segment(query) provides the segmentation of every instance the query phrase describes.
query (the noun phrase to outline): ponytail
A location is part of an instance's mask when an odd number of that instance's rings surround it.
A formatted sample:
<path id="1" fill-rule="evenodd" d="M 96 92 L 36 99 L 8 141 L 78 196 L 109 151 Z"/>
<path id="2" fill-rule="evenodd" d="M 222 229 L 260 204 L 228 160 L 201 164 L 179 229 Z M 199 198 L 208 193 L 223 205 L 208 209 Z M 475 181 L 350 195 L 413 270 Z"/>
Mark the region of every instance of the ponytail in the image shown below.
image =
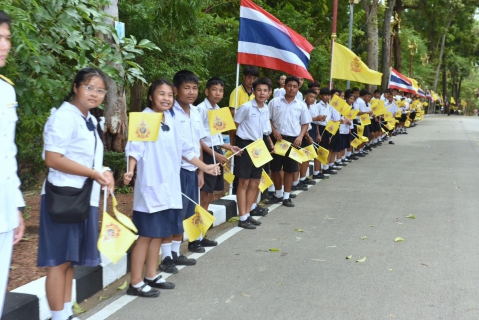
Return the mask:
<path id="1" fill-rule="evenodd" d="M 98 107 L 96 108 L 90 109 L 90 114 L 94 116 L 96 118 L 97 122 L 97 131 L 100 138 L 103 143 L 104 141 L 104 136 L 103 138 L 104 133 L 100 123 L 102 121 L 101 117 L 101 113 L 99 108 Z"/>

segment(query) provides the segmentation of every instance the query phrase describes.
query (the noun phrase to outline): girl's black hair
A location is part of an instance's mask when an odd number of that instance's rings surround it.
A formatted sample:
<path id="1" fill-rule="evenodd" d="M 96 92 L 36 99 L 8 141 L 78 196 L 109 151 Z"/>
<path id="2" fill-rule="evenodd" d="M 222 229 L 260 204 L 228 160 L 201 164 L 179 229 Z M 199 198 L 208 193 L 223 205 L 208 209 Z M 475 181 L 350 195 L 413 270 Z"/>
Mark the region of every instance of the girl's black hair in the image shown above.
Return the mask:
<path id="1" fill-rule="evenodd" d="M 147 99 L 147 107 L 151 109 L 153 105 L 153 103 L 149 98 L 151 97 L 153 100 L 154 93 L 157 87 L 158 87 L 162 85 L 166 85 L 170 86 L 172 91 L 173 91 L 173 84 L 167 80 L 163 78 L 161 78 L 152 82 L 148 90 Z"/>
<path id="2" fill-rule="evenodd" d="M 106 74 L 99 69 L 93 68 L 84 68 L 79 71 L 76 75 L 72 84 L 71 90 L 68 96 L 63 101 L 69 102 L 74 95 L 74 88 L 79 88 L 81 84 L 87 83 L 91 79 L 95 77 L 101 78 L 105 86 L 105 90 L 109 91 L 108 90 L 108 81 L 107 83 L 108 78 Z M 90 109 L 90 113 L 96 118 L 97 122 L 97 130 L 100 137 L 103 143 L 103 131 L 100 126 L 100 120 L 101 112 L 98 108 Z"/>
<path id="3" fill-rule="evenodd" d="M 1 25 L 5 23 L 11 28 L 12 19 L 11 18 L 8 14 L 3 11 L 0 10 L 0 25 Z"/>

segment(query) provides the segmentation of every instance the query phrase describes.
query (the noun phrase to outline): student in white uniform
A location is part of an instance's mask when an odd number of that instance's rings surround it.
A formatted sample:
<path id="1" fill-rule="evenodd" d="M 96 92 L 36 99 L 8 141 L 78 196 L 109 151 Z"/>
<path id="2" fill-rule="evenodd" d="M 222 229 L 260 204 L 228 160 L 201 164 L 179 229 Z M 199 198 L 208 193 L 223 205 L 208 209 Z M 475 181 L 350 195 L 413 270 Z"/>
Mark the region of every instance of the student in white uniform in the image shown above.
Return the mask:
<path id="1" fill-rule="evenodd" d="M 13 245 L 19 242 L 23 236 L 24 226 L 21 211 L 25 205 L 22 194 L 20 190 L 20 181 L 17 174 L 17 165 L 16 158 L 17 148 L 15 144 L 15 128 L 17 119 L 16 109 L 18 105 L 15 92 L 11 82 L 7 78 L 0 76 L 0 123 L 0 144 L 3 156 L 0 160 L 0 259 L 0 318 L 2 313 L 10 266 Z M 5 67 L 7 58 L 11 46 L 10 37 L 11 18 L 4 12 L 0 10 L 0 67 Z"/>
<path id="2" fill-rule="evenodd" d="M 174 234 L 183 234 L 182 196 L 181 192 L 180 171 L 183 159 L 211 174 L 215 174 L 215 170 L 218 166 L 206 165 L 196 157 L 194 147 L 185 140 L 175 119 L 177 115 L 172 108 L 174 100 L 172 84 L 163 78 L 153 82 L 149 88 L 147 106 L 143 113 L 164 113 L 156 142 L 129 142 L 126 147 L 129 158 L 129 170 L 124 176 L 124 183 L 128 185 L 133 176 L 135 167 L 137 165 L 137 175 L 134 193 L 133 216 L 133 221 L 138 229 L 138 238 L 132 251 L 131 266 L 131 283 L 126 294 L 144 297 L 157 297 L 160 293 L 159 289 L 174 289 L 174 284 L 165 281 L 156 271 L 161 246 L 163 259 L 161 267 L 171 273 L 176 269 L 172 257 L 171 241 Z M 141 276 L 146 261 L 145 279 Z"/>
<path id="3" fill-rule="evenodd" d="M 279 87 L 274 89 L 274 93 L 275 93 L 279 90 L 283 88 L 284 88 L 285 83 L 286 75 L 282 74 L 278 77 L 278 83 Z"/>
<path id="4" fill-rule="evenodd" d="M 296 93 L 296 98 L 302 101 L 303 101 L 303 95 L 300 91 L 300 90 L 302 87 L 304 82 L 304 78 L 298 77 L 298 78 L 300 82 L 297 94 Z M 274 92 L 274 98 L 281 97 L 285 96 L 286 92 L 286 89 L 284 85 L 283 87 Z"/>
<path id="5" fill-rule="evenodd" d="M 37 266 L 47 267 L 46 286 L 46 293 L 53 320 L 79 319 L 73 316 L 71 295 L 74 273 L 73 266 L 96 266 L 100 264 L 100 256 L 97 246 L 99 231 L 98 218 L 100 194 L 100 186 L 107 186 L 111 191 L 114 187 L 114 180 L 111 172 L 103 168 L 103 152 L 104 148 L 102 139 L 103 131 L 97 117 L 98 107 L 103 101 L 107 92 L 107 76 L 98 69 L 84 68 L 77 73 L 70 93 L 58 110 L 54 111 L 45 124 L 43 136 L 44 140 L 43 155 L 49 171 L 42 190 L 40 209 L 39 244 Z M 58 195 L 67 192 L 66 187 L 86 190 L 86 210 L 81 218 L 62 220 L 55 213 L 53 203 L 64 202 L 60 204 L 64 207 L 59 213 L 70 213 L 78 207 L 75 203 L 58 200 Z"/>
<path id="6" fill-rule="evenodd" d="M 286 78 L 285 83 L 286 92 L 285 96 L 272 99 L 268 105 L 270 113 L 270 118 L 274 140 L 273 142 L 285 140 L 291 143 L 293 147 L 299 148 L 311 122 L 311 116 L 308 109 L 303 101 L 297 98 L 297 94 L 300 84 L 300 80 L 295 76 Z M 272 179 L 275 185 L 277 201 L 281 201 L 284 206 L 291 207 L 295 207 L 290 198 L 293 179 L 293 173 L 298 171 L 299 167 L 297 162 L 289 157 L 289 149 L 284 157 L 273 153 L 273 159 L 270 166 L 272 174 Z M 284 173 L 282 178 L 281 174 L 281 169 Z"/>
<path id="7" fill-rule="evenodd" d="M 271 148 L 273 147 L 269 134 L 271 133 L 271 127 L 269 121 L 269 111 L 266 103 L 271 87 L 271 80 L 264 78 L 258 78 L 253 84 L 253 90 L 255 99 L 244 104 L 237 111 L 234 118 L 237 128 L 235 140 L 238 148 L 244 148 L 258 139 L 267 137 L 267 141 L 266 145 Z M 237 226 L 247 229 L 255 229 L 262 224 L 250 215 L 250 209 L 257 199 L 258 195 L 258 190 L 263 168 L 259 168 L 255 167 L 248 152 L 244 152 L 235 156 L 235 174 L 239 179 L 238 188 L 236 193 L 240 220 Z"/>

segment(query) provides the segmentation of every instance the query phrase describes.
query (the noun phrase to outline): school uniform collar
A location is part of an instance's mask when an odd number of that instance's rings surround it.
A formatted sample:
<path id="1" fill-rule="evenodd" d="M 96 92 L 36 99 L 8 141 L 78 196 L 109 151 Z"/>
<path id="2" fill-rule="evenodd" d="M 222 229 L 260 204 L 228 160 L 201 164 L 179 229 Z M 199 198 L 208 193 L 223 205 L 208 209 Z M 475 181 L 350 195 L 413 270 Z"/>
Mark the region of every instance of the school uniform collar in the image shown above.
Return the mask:
<path id="1" fill-rule="evenodd" d="M 86 118 L 82 112 L 81 112 L 79 108 L 78 108 L 74 105 L 66 101 L 64 101 L 61 106 L 63 108 L 66 110 L 69 110 L 79 115 L 87 121 L 89 121 L 92 116 L 90 112 L 88 110 L 87 116 Z"/>
<path id="2" fill-rule="evenodd" d="M 205 98 L 204 103 L 207 109 L 212 110 L 218 109 L 216 108 L 218 107 L 219 109 L 219 107 L 216 103 L 214 107 L 212 105 L 207 98 Z"/>
<path id="3" fill-rule="evenodd" d="M 175 101 L 173 107 L 173 109 L 175 109 L 179 112 L 184 114 L 184 115 L 188 116 L 184 110 L 179 104 L 175 99 Z M 189 107 L 190 105 L 190 112 L 193 107 L 190 103 Z M 190 113 L 191 115 L 191 112 Z"/>
<path id="4" fill-rule="evenodd" d="M 250 91 L 252 92 L 248 92 L 245 87 L 244 84 L 244 82 L 242 82 L 240 86 L 241 86 L 244 92 L 249 96 L 251 96 L 253 94 L 253 90 Z"/>
<path id="5" fill-rule="evenodd" d="M 258 103 L 257 105 L 256 99 L 252 99 L 254 100 L 251 100 L 252 106 L 259 110 L 260 114 L 261 112 L 265 112 L 265 108 L 269 107 L 268 106 L 266 102 L 263 103 L 263 107 L 261 108 L 259 108 Z"/>
<path id="6" fill-rule="evenodd" d="M 300 101 L 298 100 L 297 95 L 292 102 L 291 100 L 291 103 L 288 103 L 288 102 L 285 97 L 285 95 L 282 95 L 280 99 L 287 103 L 289 105 L 294 104 L 292 103 L 296 103 Z"/>

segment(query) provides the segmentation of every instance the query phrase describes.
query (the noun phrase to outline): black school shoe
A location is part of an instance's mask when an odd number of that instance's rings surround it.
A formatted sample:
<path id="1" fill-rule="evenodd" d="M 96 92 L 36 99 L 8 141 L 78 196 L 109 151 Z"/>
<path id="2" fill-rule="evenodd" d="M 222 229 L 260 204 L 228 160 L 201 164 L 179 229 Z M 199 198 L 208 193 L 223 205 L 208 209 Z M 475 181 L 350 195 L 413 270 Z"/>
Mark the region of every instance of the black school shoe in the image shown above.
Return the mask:
<path id="1" fill-rule="evenodd" d="M 188 251 L 198 253 L 203 253 L 205 252 L 205 248 L 202 246 L 200 241 L 198 240 L 194 240 L 196 241 L 190 241 L 188 244 Z"/>
<path id="2" fill-rule="evenodd" d="M 261 222 L 257 220 L 250 216 L 247 218 L 247 222 L 248 221 L 252 224 L 256 226 L 258 226 L 262 224 Z"/>
<path id="3" fill-rule="evenodd" d="M 164 258 L 159 266 L 159 270 L 168 273 L 177 274 L 178 272 L 178 270 L 171 257 L 167 257 L 165 258 Z"/>
<path id="4" fill-rule="evenodd" d="M 323 170 L 323 173 L 326 174 L 333 175 L 338 173 L 330 168 L 326 170 Z"/>
<path id="5" fill-rule="evenodd" d="M 342 159 L 343 164 L 344 162 L 349 163 L 353 161 L 351 159 L 350 161 L 347 157 L 346 159 Z"/>
<path id="6" fill-rule="evenodd" d="M 339 162 L 335 162 L 334 165 L 337 166 L 347 166 L 347 163 Z"/>
<path id="7" fill-rule="evenodd" d="M 389 144 L 394 145 L 395 143 L 393 141 L 389 141 Z"/>
<path id="8" fill-rule="evenodd" d="M 181 254 L 179 256 L 175 253 L 177 252 L 172 252 L 173 260 L 174 264 L 177 265 L 191 266 L 196 265 L 196 259 L 187 258 L 187 257 Z"/>
<path id="9" fill-rule="evenodd" d="M 258 206 L 256 208 L 250 211 L 250 215 L 253 216 L 266 216 L 268 213 L 268 211 L 264 210 L 262 210 L 262 208 Z"/>
<path id="10" fill-rule="evenodd" d="M 238 223 L 238 227 L 240 227 L 246 229 L 256 229 L 256 226 L 251 223 L 250 221 L 246 220 L 244 221 L 239 221 Z"/>
<path id="11" fill-rule="evenodd" d="M 316 182 L 308 178 L 307 178 L 304 180 L 300 182 L 306 185 L 315 185 L 316 183 Z"/>
<path id="12" fill-rule="evenodd" d="M 294 184 L 292 187 L 292 191 L 296 191 L 300 190 L 303 191 L 307 191 L 308 189 L 308 187 L 307 186 L 300 183 L 299 183 L 295 186 Z"/>
<path id="13" fill-rule="evenodd" d="M 290 199 L 293 199 L 297 197 L 297 195 L 293 193 L 290 193 L 290 197 L 289 195 Z M 281 201 L 283 201 L 282 198 Z"/>
<path id="14" fill-rule="evenodd" d="M 158 289 L 152 288 L 149 291 L 145 292 L 141 290 L 149 284 L 145 283 L 144 285 L 138 288 L 135 288 L 130 284 L 126 292 L 127 295 L 137 296 L 142 297 L 151 298 L 155 298 L 159 296 L 160 295 L 160 291 Z"/>
<path id="15" fill-rule="evenodd" d="M 295 206 L 294 203 L 293 204 L 290 198 L 288 199 L 284 199 L 282 204 L 287 207 L 293 207 Z"/>
<path id="16" fill-rule="evenodd" d="M 144 279 L 143 281 L 151 287 L 153 288 L 164 289 L 173 289 L 175 288 L 175 284 L 170 282 L 165 282 L 157 283 L 158 280 L 162 278 L 162 276 L 160 275 L 153 280 L 149 280 L 145 278 Z"/>
<path id="17" fill-rule="evenodd" d="M 202 247 L 213 247 L 218 245 L 218 243 L 216 241 L 205 238 L 203 238 L 200 242 Z"/>

